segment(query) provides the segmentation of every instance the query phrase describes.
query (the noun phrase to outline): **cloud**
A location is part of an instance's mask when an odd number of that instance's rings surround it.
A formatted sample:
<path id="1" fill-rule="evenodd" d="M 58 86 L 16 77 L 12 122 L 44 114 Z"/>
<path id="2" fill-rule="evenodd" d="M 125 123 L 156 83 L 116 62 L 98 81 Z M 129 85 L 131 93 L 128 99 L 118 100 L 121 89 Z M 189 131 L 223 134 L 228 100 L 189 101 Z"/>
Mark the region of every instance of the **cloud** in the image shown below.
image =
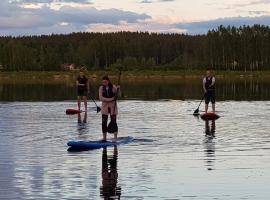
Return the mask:
<path id="1" fill-rule="evenodd" d="M 148 21 L 142 21 L 135 23 L 128 23 L 125 21 L 123 21 L 116 25 L 108 24 L 100 24 L 102 23 L 97 24 L 93 24 L 89 25 L 87 31 L 92 32 L 111 32 L 128 31 L 135 32 L 137 31 L 142 32 L 161 33 L 184 33 L 188 30 L 177 28 L 173 25 L 169 24 L 161 24 L 154 21 L 150 21 L 146 20 Z"/>
<path id="2" fill-rule="evenodd" d="M 37 9 L 25 8 L 13 3 L 7 3 L 7 1 L 0 1 L 0 34 L 4 35 L 45 34 L 66 32 L 85 31 L 90 24 L 95 24 L 100 23 L 117 25 L 121 21 L 126 21 L 129 23 L 134 23 L 139 20 L 143 20 L 151 17 L 145 14 L 138 14 L 134 12 L 125 11 L 117 9 L 107 9 L 99 10 L 93 7 L 82 7 L 62 6 L 59 10 L 55 10 L 45 5 Z"/>
<path id="3" fill-rule="evenodd" d="M 144 0 L 140 2 L 138 3 L 153 3 L 153 1 L 149 0 Z"/>
<path id="4" fill-rule="evenodd" d="M 92 3 L 92 0 L 12 0 L 9 2 L 16 4 L 28 4 L 43 3 L 49 4 L 52 3 L 78 3 L 82 4 L 87 3 Z"/>
<path id="5" fill-rule="evenodd" d="M 172 2 L 176 0 L 174 0 L 157 0 L 160 2 Z"/>
<path id="6" fill-rule="evenodd" d="M 64 4 L 56 10 L 45 4 L 37 8 L 30 8 L 24 7 L 19 3 L 11 3 L 7 0 L 0 1 L 0 35 L 11 35 L 15 36 L 22 35 L 36 35 L 58 33 L 65 33 L 91 31 L 96 32 L 130 31 L 143 31 L 163 33 L 177 33 L 200 34 L 205 34 L 208 30 L 216 28 L 221 25 L 226 26 L 234 26 L 238 27 L 244 25 L 248 25 L 261 24 L 270 26 L 270 16 L 267 12 L 258 10 L 249 11 L 249 15 L 255 15 L 264 14 L 264 16 L 250 17 L 232 17 L 215 19 L 206 21 L 186 22 L 181 18 L 177 16 L 172 16 L 168 15 L 152 17 L 146 14 L 140 14 L 133 12 L 116 9 L 96 9 L 94 5 L 88 6 L 73 6 L 68 4 Z M 45 2 L 45 0 L 30 0 L 27 2 Z M 78 0 L 59 0 L 57 1 L 74 2 Z M 162 0 L 145 0 L 144 1 L 158 2 Z M 46 2 L 55 2 L 58 0 L 46 0 Z M 87 2 L 83 0 L 79 2 Z M 20 3 L 27 1 L 24 0 Z"/>
<path id="7" fill-rule="evenodd" d="M 152 3 L 165 2 L 173 2 L 176 0 L 154 0 L 156 1 L 150 0 L 143 0 L 138 3 Z"/>
<path id="8" fill-rule="evenodd" d="M 251 26 L 255 24 L 258 24 L 270 26 L 270 16 L 266 15 L 268 16 L 252 17 L 237 17 L 225 18 L 221 18 L 213 20 L 197 22 L 185 23 L 180 23 L 175 27 L 182 29 L 186 29 L 188 34 L 203 34 L 207 33 L 208 30 L 214 29 L 222 25 L 226 27 L 227 26 L 234 26 L 238 27 L 240 26 L 247 25 Z"/>
<path id="9" fill-rule="evenodd" d="M 125 20 L 128 22 L 136 22 L 137 20 L 149 18 L 151 17 L 145 14 L 139 14 L 132 12 L 115 9 L 98 10 L 95 8 L 80 9 L 69 7 L 63 7 L 58 11 L 57 12 L 61 21 L 63 21 L 71 23 L 84 24 L 99 23 L 103 23 L 118 24 L 119 21 Z"/>
<path id="10" fill-rule="evenodd" d="M 257 1 L 252 1 L 245 4 L 238 4 L 241 6 L 248 6 L 253 5 L 266 4 L 270 4 L 270 1 L 268 0 L 255 0 Z"/>
<path id="11" fill-rule="evenodd" d="M 259 11 L 249 11 L 247 12 L 251 15 L 265 15 L 269 13 L 270 12 L 265 11 L 261 11 L 257 10 Z"/>
<path id="12" fill-rule="evenodd" d="M 228 4 L 222 9 L 226 9 L 230 10 L 233 9 L 242 8 L 246 7 L 253 6 L 253 7 L 259 5 L 265 5 L 270 4 L 270 1 L 268 0 L 255 0 L 257 1 L 252 1 L 244 3 L 240 3 Z"/>

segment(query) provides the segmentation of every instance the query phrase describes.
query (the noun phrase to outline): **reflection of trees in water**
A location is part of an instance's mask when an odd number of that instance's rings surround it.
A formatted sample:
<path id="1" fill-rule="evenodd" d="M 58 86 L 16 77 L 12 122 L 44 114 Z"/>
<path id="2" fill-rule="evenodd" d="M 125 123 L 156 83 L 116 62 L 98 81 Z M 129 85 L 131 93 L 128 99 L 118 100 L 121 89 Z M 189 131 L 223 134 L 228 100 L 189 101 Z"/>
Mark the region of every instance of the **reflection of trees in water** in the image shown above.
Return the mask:
<path id="1" fill-rule="evenodd" d="M 269 100 L 270 98 L 270 80 L 267 80 L 255 78 L 246 78 L 244 79 L 228 79 L 217 82 L 217 87 L 216 94 L 218 99 L 223 100 L 231 100 L 229 99 L 236 100 Z"/>
<path id="2" fill-rule="evenodd" d="M 53 101 L 66 100 L 69 99 L 72 95 L 73 99 L 76 97 L 76 91 L 75 89 L 69 90 L 69 88 L 64 84 L 49 84 L 43 83 L 45 84 L 36 83 L 38 84 L 3 84 L 3 91 L 0 97 L 2 99 L 0 100 L 9 101 Z"/>
<path id="3" fill-rule="evenodd" d="M 122 83 L 123 97 L 127 98 L 154 99 L 200 99 L 202 94 L 202 82 L 201 78 L 186 78 L 182 77 L 181 79 L 164 79 L 152 80 L 150 76 L 149 79 L 128 81 L 123 79 Z M 21 101 L 33 100 L 40 101 L 69 100 L 76 98 L 76 91 L 75 80 L 74 84 L 66 83 L 53 84 L 49 83 L 25 84 L 2 84 L 2 92 L 0 95 L 1 100 L 12 101 L 16 100 Z M 270 80 L 255 78 L 222 78 L 216 77 L 217 81 L 216 86 L 216 95 L 218 100 L 270 100 Z M 101 82 L 95 81 L 97 82 L 91 82 L 91 95 L 96 98 L 98 94 L 98 87 Z"/>
<path id="4" fill-rule="evenodd" d="M 205 150 L 204 150 L 206 154 L 206 166 L 208 170 L 212 170 L 214 165 L 215 157 L 215 140 L 214 142 L 215 135 L 215 131 L 216 127 L 215 124 L 215 120 L 209 121 L 210 120 L 206 120 L 205 123 L 205 137 L 204 144 Z M 211 121 L 211 125 L 210 123 Z"/>
<path id="5" fill-rule="evenodd" d="M 102 157 L 102 185 L 100 188 L 100 196 L 104 198 L 105 199 L 120 199 L 121 193 L 121 187 L 117 185 L 118 183 L 118 178 L 117 163 L 118 153 L 117 146 L 114 146 L 113 155 L 107 155 L 107 148 L 103 148 Z"/>

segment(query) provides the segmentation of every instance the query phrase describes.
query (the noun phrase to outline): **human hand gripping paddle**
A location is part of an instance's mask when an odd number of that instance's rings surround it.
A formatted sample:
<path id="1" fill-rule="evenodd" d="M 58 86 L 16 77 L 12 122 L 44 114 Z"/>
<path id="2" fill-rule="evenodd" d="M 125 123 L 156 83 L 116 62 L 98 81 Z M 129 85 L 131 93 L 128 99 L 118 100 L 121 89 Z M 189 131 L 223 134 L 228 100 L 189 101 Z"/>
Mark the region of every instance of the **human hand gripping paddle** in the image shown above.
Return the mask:
<path id="1" fill-rule="evenodd" d="M 202 102 L 205 98 L 206 93 L 204 93 L 203 97 L 200 102 L 198 108 L 195 110 L 193 114 L 194 116 L 199 115 L 199 108 Z"/>
<path id="2" fill-rule="evenodd" d="M 108 125 L 108 132 L 110 133 L 114 133 L 118 131 L 118 126 L 116 122 L 116 118 L 115 120 L 111 120 L 109 124 Z M 116 101 L 117 101 L 117 97 L 119 90 L 119 88 L 117 88 L 117 91 L 115 96 L 115 102 L 114 107 L 113 114 L 115 114 L 115 110 L 117 102 Z M 121 71 L 120 69 L 118 77 L 118 85 L 120 85 Z"/>

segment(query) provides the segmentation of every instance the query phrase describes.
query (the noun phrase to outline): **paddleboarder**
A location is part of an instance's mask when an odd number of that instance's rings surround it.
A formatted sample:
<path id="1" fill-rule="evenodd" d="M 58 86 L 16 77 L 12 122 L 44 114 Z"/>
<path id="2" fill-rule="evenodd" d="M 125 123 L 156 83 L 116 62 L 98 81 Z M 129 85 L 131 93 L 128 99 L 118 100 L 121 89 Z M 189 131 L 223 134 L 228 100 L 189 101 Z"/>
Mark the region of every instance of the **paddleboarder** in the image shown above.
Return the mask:
<path id="1" fill-rule="evenodd" d="M 116 140 L 117 139 L 118 129 L 116 120 L 118 112 L 116 100 L 118 95 L 120 91 L 120 87 L 118 84 L 117 86 L 112 84 L 108 76 L 104 76 L 102 79 L 102 84 L 99 89 L 99 97 L 100 101 L 102 101 L 101 111 L 102 115 L 102 125 L 103 139 L 101 140 L 106 141 L 107 139 L 107 132 L 113 133 L 114 135 L 114 140 Z M 108 124 L 107 126 L 108 119 L 108 115 L 110 115 L 111 121 L 108 127 Z"/>
<path id="2" fill-rule="evenodd" d="M 89 92 L 89 84 L 88 79 L 85 75 L 86 68 L 81 66 L 79 74 L 76 81 L 77 89 L 77 99 L 78 109 L 80 112 L 81 108 L 81 100 L 85 101 L 84 102 L 85 112 L 87 112 L 87 95 Z"/>
<path id="3" fill-rule="evenodd" d="M 215 112 L 215 78 L 210 70 L 208 70 L 206 71 L 206 75 L 203 79 L 203 87 L 205 94 L 205 112 L 208 112 L 208 107 L 210 100 L 212 104 L 212 111 Z"/>

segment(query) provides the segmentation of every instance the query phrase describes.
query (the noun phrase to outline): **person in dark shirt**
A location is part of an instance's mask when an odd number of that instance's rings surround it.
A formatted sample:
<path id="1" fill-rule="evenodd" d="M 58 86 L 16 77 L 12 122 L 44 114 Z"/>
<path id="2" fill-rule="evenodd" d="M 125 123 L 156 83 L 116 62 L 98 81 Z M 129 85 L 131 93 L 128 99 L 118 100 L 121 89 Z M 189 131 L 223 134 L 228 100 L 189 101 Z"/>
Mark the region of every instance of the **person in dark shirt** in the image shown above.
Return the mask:
<path id="1" fill-rule="evenodd" d="M 208 112 L 208 105 L 211 100 L 212 106 L 212 111 L 215 112 L 215 78 L 212 74 L 210 70 L 207 70 L 206 73 L 206 77 L 204 77 L 203 82 L 203 87 L 205 94 L 205 112 Z"/>
<path id="2" fill-rule="evenodd" d="M 84 73 L 85 69 L 83 66 L 80 70 L 79 75 L 77 78 L 76 82 L 77 88 L 77 98 L 78 110 L 81 110 L 81 100 L 82 98 L 84 102 L 85 112 L 87 112 L 87 95 L 89 92 L 89 83 L 87 78 Z"/>

